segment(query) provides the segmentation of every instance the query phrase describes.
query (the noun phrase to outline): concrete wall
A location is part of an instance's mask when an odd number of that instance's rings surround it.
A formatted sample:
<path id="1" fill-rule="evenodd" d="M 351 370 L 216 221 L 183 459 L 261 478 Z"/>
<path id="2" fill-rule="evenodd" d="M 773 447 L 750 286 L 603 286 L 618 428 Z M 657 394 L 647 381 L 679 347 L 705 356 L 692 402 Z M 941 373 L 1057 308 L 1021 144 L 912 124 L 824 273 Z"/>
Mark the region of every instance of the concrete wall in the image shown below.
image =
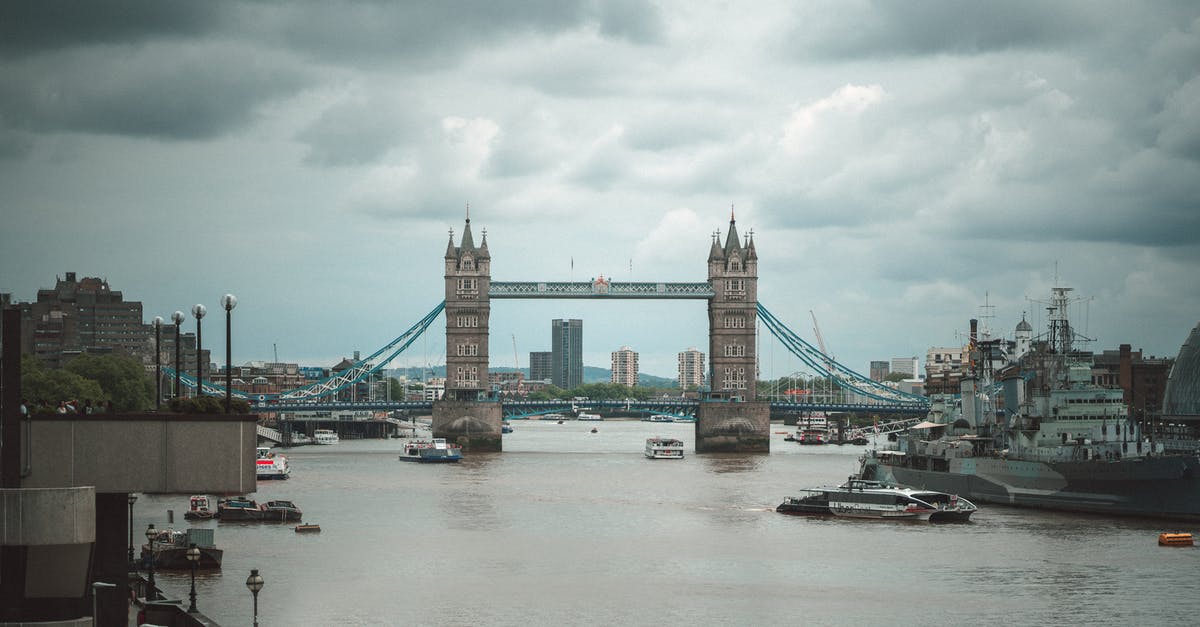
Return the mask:
<path id="1" fill-rule="evenodd" d="M 766 402 L 701 402 L 698 407 L 695 428 L 696 453 L 733 452 L 746 452 L 765 453 L 769 452 L 770 433 L 770 404 Z"/>
<path id="2" fill-rule="evenodd" d="M 0 489 L 0 575 L 5 581 L 0 590 L 0 625 L 17 624 L 27 620 L 47 619 L 60 621 L 65 625 L 74 624 L 86 610 L 96 531 L 95 491 L 90 487 L 46 489 Z"/>
<path id="3" fill-rule="evenodd" d="M 97 493 L 192 493 L 239 494 L 256 491 L 255 464 L 257 436 L 255 415 L 121 414 L 96 414 L 92 415 L 36 416 L 29 421 L 32 437 L 30 445 L 31 455 L 26 456 L 26 446 L 22 443 L 22 466 L 32 471 L 20 481 L 23 488 L 94 486 Z"/>
<path id="4" fill-rule="evenodd" d="M 442 438 L 462 445 L 465 451 L 498 452 L 502 450 L 502 409 L 499 402 L 450 401 L 444 400 L 433 403 L 432 428 L 433 437 Z"/>

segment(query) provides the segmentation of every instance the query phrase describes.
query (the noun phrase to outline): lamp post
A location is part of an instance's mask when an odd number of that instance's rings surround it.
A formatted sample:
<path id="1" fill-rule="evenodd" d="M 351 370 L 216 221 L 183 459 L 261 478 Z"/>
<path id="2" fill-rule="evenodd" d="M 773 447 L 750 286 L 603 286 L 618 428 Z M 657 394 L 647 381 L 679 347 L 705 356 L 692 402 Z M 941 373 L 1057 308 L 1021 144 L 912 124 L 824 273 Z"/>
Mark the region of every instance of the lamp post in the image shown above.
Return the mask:
<path id="1" fill-rule="evenodd" d="M 198 611 L 196 605 L 195 574 L 200 556 L 200 552 L 195 543 L 191 543 L 187 549 L 186 556 L 191 565 L 191 577 L 190 604 L 187 611 L 190 613 L 195 613 Z"/>
<path id="2" fill-rule="evenodd" d="M 253 627 L 258 627 L 257 597 L 259 592 L 264 587 L 264 579 L 259 573 L 258 569 L 252 569 L 250 575 L 246 581 L 246 585 L 253 595 L 254 602 Z"/>
<path id="3" fill-rule="evenodd" d="M 155 339 L 155 355 L 156 377 L 156 411 L 161 409 L 162 388 L 161 357 L 161 327 L 164 319 L 161 316 L 154 317 Z"/>
<path id="4" fill-rule="evenodd" d="M 205 306 L 201 304 L 197 304 L 193 306 L 191 311 L 196 320 L 196 356 L 197 378 L 197 385 L 195 393 L 195 397 L 200 397 L 203 391 L 202 382 L 202 376 L 203 372 L 201 355 L 202 349 L 201 320 L 206 314 L 207 310 Z"/>
<path id="5" fill-rule="evenodd" d="M 170 316 L 175 326 L 175 367 L 174 398 L 178 398 L 181 396 L 180 391 L 180 382 L 181 378 L 180 374 L 182 369 L 181 359 L 180 334 L 180 326 L 184 319 L 184 314 L 177 310 Z"/>
<path id="6" fill-rule="evenodd" d="M 147 564 L 147 572 L 148 570 L 147 583 L 148 587 L 145 598 L 152 601 L 157 599 L 157 593 L 154 575 L 154 562 L 155 558 L 154 551 L 154 540 L 158 534 L 158 530 L 155 528 L 153 523 L 149 523 L 148 527 L 145 534 L 149 544 L 149 558 Z"/>
<path id="7" fill-rule="evenodd" d="M 130 570 L 135 570 L 136 566 L 134 560 L 133 535 L 133 506 L 138 498 L 136 494 L 130 493 L 127 496 L 128 508 L 128 522 L 129 536 L 128 557 Z"/>
<path id="8" fill-rule="evenodd" d="M 226 312 L 226 353 L 225 376 L 225 414 L 231 413 L 231 312 L 237 304 L 237 300 L 235 296 L 231 294 L 226 294 L 221 298 L 221 303 Z"/>

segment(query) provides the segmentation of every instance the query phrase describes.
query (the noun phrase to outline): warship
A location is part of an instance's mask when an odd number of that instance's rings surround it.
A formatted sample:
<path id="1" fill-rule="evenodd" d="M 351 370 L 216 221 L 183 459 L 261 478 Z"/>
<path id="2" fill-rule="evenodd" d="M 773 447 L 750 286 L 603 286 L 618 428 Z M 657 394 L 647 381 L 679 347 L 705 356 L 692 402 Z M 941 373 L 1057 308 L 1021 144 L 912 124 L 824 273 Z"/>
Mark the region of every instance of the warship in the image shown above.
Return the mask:
<path id="1" fill-rule="evenodd" d="M 1144 435 L 1141 421 L 1131 416 L 1120 388 L 1103 387 L 1092 382 L 1090 354 L 1072 349 L 1077 336 L 1068 319 L 1071 288 L 1054 287 L 1048 305 L 1049 327 L 1045 336 L 1021 346 L 1020 332 L 1032 330 L 1023 319 L 1015 343 L 978 335 L 977 321 L 972 320 L 966 368 L 957 393 L 933 397 L 929 415 L 886 450 L 870 450 L 862 457 L 859 477 L 962 495 L 977 502 L 1110 515 L 1150 517 L 1179 520 L 1200 520 L 1200 451 L 1174 451 Z M 1007 348 L 1016 348 L 1013 360 L 1007 356 Z"/>

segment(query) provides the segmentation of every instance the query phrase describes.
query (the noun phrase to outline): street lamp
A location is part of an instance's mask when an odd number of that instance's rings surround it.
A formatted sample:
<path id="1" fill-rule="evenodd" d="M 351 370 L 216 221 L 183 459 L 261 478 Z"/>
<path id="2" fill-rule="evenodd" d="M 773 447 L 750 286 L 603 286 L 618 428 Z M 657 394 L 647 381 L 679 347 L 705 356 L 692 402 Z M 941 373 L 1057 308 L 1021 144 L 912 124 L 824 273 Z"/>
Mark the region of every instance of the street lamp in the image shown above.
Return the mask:
<path id="1" fill-rule="evenodd" d="M 161 328 L 163 321 L 162 316 L 156 316 L 153 321 L 155 330 L 155 355 L 156 377 L 156 411 L 161 409 L 162 388 L 161 357 Z"/>
<path id="2" fill-rule="evenodd" d="M 174 398 L 178 398 L 181 396 L 180 391 L 181 369 L 182 371 L 180 341 L 180 326 L 184 319 L 184 314 L 177 310 L 170 316 L 175 326 L 175 377 Z"/>
<path id="3" fill-rule="evenodd" d="M 196 605 L 195 576 L 198 563 L 200 556 L 200 552 L 195 543 L 191 543 L 186 553 L 187 560 L 191 563 L 191 577 L 190 604 L 187 611 L 190 613 L 195 613 L 198 611 Z"/>
<path id="4" fill-rule="evenodd" d="M 252 593 L 254 601 L 253 627 L 258 627 L 257 597 L 259 592 L 264 587 L 264 579 L 259 573 L 258 569 L 252 569 L 250 575 L 246 581 L 246 586 Z"/>
<path id="5" fill-rule="evenodd" d="M 157 593 L 154 575 L 154 563 L 155 559 L 154 546 L 154 540 L 157 536 L 158 532 L 153 523 L 149 523 L 148 527 L 145 534 L 149 544 L 149 558 L 147 564 L 147 569 L 148 573 L 147 582 L 148 587 L 145 598 L 148 600 L 157 600 Z"/>
<path id="6" fill-rule="evenodd" d="M 195 397 L 200 397 L 203 391 L 202 382 L 202 376 L 203 372 L 201 354 L 202 345 L 201 322 L 207 311 L 205 306 L 201 304 L 197 304 L 192 307 L 192 313 L 196 320 L 196 350 L 197 384 Z"/>
<path id="7" fill-rule="evenodd" d="M 129 540 L 128 552 L 129 566 L 130 570 L 135 570 L 136 566 L 134 560 L 133 535 L 133 507 L 138 498 L 136 494 L 130 493 L 127 496 L 128 508 L 128 518 Z"/>
<path id="8" fill-rule="evenodd" d="M 226 312 L 226 345 L 225 386 L 226 390 L 225 397 L 225 414 L 231 413 L 231 311 L 235 308 L 237 301 L 235 296 L 231 294 L 226 294 L 221 298 L 221 303 Z"/>

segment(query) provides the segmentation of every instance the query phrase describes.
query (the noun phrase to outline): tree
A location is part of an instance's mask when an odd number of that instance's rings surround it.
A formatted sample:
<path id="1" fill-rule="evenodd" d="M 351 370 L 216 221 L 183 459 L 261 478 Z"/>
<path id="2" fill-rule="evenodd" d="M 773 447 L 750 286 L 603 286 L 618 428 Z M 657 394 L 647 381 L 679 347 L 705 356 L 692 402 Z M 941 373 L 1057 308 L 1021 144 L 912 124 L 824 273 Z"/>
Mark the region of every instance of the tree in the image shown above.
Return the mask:
<path id="1" fill-rule="evenodd" d="M 22 357 L 22 371 L 21 382 L 22 396 L 29 400 L 34 411 L 54 411 L 59 402 L 73 400 L 85 401 L 90 400 L 98 404 L 110 400 L 97 382 L 66 370 L 46 369 L 40 359 L 27 355 Z"/>
<path id="2" fill-rule="evenodd" d="M 154 394 L 154 383 L 138 359 L 122 355 L 97 355 L 89 353 L 83 353 L 67 362 L 65 369 L 82 377 L 95 381 L 103 391 L 105 401 L 111 401 L 116 411 L 142 411 L 148 409 Z"/>

